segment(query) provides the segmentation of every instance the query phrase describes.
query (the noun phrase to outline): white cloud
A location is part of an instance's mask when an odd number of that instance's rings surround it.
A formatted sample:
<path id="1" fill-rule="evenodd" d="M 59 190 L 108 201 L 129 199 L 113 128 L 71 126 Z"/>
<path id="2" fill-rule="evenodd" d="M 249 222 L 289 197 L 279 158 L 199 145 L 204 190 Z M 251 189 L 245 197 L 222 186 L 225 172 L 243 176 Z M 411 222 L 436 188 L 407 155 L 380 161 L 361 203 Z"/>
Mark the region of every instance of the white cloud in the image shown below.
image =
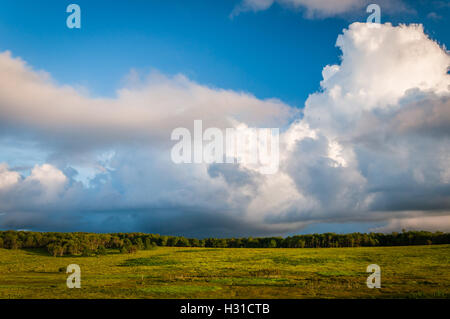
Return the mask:
<path id="1" fill-rule="evenodd" d="M 5 209 L 7 210 L 27 207 L 31 209 L 37 209 L 40 204 L 51 205 L 62 200 L 61 196 L 65 191 L 65 187 L 69 179 L 58 169 L 50 164 L 36 165 L 32 170 L 30 175 L 26 177 L 21 176 L 18 172 L 10 170 L 5 163 L 0 165 L 0 209 Z"/>
<path id="2" fill-rule="evenodd" d="M 415 210 L 448 210 L 450 206 L 450 185 L 447 180 L 450 167 L 449 96 L 450 79 L 447 73 L 450 62 L 448 53 L 425 35 L 421 26 L 415 25 L 394 27 L 387 23 L 376 29 L 360 23 L 354 23 L 337 39 L 337 44 L 343 52 L 341 65 L 327 66 L 324 70 L 323 91 L 311 95 L 307 100 L 303 119 L 293 124 L 284 136 L 286 148 L 283 153 L 283 172 L 296 184 L 297 194 L 290 194 L 290 199 L 277 205 L 280 209 L 273 209 L 271 196 L 256 194 L 254 201 L 259 201 L 258 214 L 279 223 L 294 222 L 341 221 L 370 219 L 368 211 L 390 211 L 391 218 L 398 213 Z M 267 179 L 286 178 L 281 176 L 268 176 Z M 290 188 L 286 182 L 282 190 Z"/>
<path id="3" fill-rule="evenodd" d="M 334 129 L 336 134 L 350 133 L 354 128 L 364 112 L 376 112 L 393 110 L 398 107 L 399 100 L 406 96 L 409 90 L 418 90 L 424 92 L 432 92 L 440 96 L 448 92 L 450 83 L 447 71 L 450 59 L 447 53 L 425 35 L 421 25 L 400 26 L 396 27 L 386 23 L 379 28 L 370 28 L 364 23 L 354 23 L 338 37 L 337 45 L 343 52 L 341 65 L 327 66 L 324 72 L 325 76 L 321 84 L 326 93 L 312 94 L 306 103 L 305 118 L 312 128 L 319 127 L 330 135 Z"/>
<path id="4" fill-rule="evenodd" d="M 68 180 L 67 178 L 61 171 L 49 164 L 44 164 L 40 166 L 36 165 L 32 170 L 30 176 L 26 177 L 24 181 L 25 184 L 38 184 L 42 191 L 40 195 L 40 200 L 54 200 L 62 191 L 64 187 Z"/>
<path id="5" fill-rule="evenodd" d="M 117 98 L 110 99 L 88 97 L 70 86 L 57 86 L 47 73 L 34 71 L 19 58 L 13 58 L 9 52 L 0 53 L 0 124 L 12 131 L 28 132 L 45 136 L 48 143 L 59 143 L 55 136 L 63 137 L 67 147 L 96 147 L 110 143 L 133 141 L 165 140 L 174 127 L 190 127 L 195 119 L 203 119 L 205 125 L 222 128 L 232 126 L 233 120 L 247 123 L 253 126 L 264 126 L 268 127 L 284 125 L 294 112 L 290 107 L 276 99 L 260 100 L 248 93 L 211 88 L 197 84 L 180 75 L 170 78 L 157 74 L 152 74 L 141 82 L 134 81 L 132 86 L 120 89 L 117 93 Z"/>
<path id="6" fill-rule="evenodd" d="M 20 179 L 20 174 L 16 172 L 8 170 L 8 165 L 5 163 L 0 163 L 0 190 L 3 190 L 8 189 L 16 184 L 17 184 Z"/>

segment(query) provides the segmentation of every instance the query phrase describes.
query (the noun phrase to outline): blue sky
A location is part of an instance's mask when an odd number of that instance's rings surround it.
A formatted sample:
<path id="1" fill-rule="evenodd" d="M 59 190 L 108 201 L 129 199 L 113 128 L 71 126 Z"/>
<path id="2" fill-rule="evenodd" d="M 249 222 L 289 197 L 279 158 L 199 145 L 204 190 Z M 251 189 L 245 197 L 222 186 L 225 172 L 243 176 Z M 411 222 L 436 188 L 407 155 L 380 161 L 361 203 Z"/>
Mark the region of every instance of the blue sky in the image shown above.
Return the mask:
<path id="1" fill-rule="evenodd" d="M 121 85 L 124 77 L 132 67 L 144 73 L 155 69 L 165 74 L 182 73 L 199 83 L 222 88 L 250 92 L 260 98 L 276 97 L 292 105 L 302 108 L 307 96 L 318 89 L 323 65 L 338 63 L 340 51 L 335 47 L 336 36 L 350 23 L 356 21 L 364 22 L 368 15 L 363 9 L 346 16 L 316 19 L 305 18 L 301 10 L 293 10 L 276 4 L 266 11 L 243 13 L 231 19 L 230 14 L 238 1 L 182 1 L 178 0 L 168 1 L 77 1 L 82 10 L 82 30 L 72 30 L 65 27 L 66 7 L 71 2 L 55 0 L 31 1 L 1 1 L 0 20 L 0 50 L 11 50 L 15 56 L 20 56 L 36 69 L 43 69 L 50 73 L 54 79 L 63 84 L 87 86 L 93 95 L 112 96 Z M 422 23 L 430 36 L 448 47 L 450 36 L 447 20 L 449 8 L 441 8 L 437 1 L 407 1 L 411 11 L 390 13 L 382 11 L 382 22 L 389 21 L 393 23 Z M 431 12 L 437 12 L 441 18 L 433 19 L 426 16 Z"/>
<path id="2" fill-rule="evenodd" d="M 450 45 L 449 1 L 424 1 L 380 0 L 382 29 L 373 29 L 366 25 L 368 0 L 347 0 L 348 8 L 338 1 L 270 0 L 203 1 L 197 0 L 137 1 L 76 0 L 0 1 L 0 229 L 27 229 L 57 231 L 140 231 L 199 236 L 281 235 L 312 232 L 387 231 L 420 227 L 432 230 L 450 230 L 450 128 L 449 55 L 445 48 Z M 196 118 L 222 129 L 239 124 L 254 127 L 280 128 L 282 142 L 280 172 L 272 176 L 260 176 L 250 168 L 200 165 L 177 166 L 170 162 L 170 132 L 179 125 L 190 127 Z M 71 2 L 81 6 L 81 29 L 66 28 L 66 8 Z M 130 79 L 134 72 L 139 75 L 138 80 Z"/>

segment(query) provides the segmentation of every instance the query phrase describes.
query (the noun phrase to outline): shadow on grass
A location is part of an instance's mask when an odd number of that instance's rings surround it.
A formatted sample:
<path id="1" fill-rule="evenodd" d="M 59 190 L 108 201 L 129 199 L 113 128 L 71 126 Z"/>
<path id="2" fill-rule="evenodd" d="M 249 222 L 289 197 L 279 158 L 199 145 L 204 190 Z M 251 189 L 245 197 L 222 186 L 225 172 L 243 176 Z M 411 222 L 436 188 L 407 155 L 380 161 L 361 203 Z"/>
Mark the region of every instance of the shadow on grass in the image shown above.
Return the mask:
<path id="1" fill-rule="evenodd" d="M 172 260 L 163 259 L 156 256 L 155 257 L 147 258 L 142 258 L 128 259 L 119 265 L 119 266 L 126 267 L 147 266 L 164 266 L 178 264 L 179 262 Z"/>
<path id="2" fill-rule="evenodd" d="M 51 257 L 50 253 L 45 249 L 43 248 L 22 248 L 21 250 L 26 252 L 28 256 L 29 255 L 33 255 L 44 256 Z"/>

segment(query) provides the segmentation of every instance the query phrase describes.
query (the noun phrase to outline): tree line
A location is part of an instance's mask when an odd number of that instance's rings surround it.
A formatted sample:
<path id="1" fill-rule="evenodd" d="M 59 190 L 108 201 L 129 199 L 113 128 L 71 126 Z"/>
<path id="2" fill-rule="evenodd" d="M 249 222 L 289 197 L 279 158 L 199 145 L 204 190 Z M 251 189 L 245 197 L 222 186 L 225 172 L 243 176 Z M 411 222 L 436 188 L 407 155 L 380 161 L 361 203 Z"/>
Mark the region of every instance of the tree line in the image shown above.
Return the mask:
<path id="1" fill-rule="evenodd" d="M 166 236 L 157 234 L 135 233 L 118 233 L 104 234 L 77 232 L 70 233 L 52 232 L 6 231 L 0 231 L 0 248 L 11 249 L 45 249 L 53 256 L 76 255 L 82 255 L 86 256 L 106 254 L 108 249 L 114 249 L 124 253 L 132 253 L 138 250 L 146 250 L 153 249 L 159 246 L 178 247 L 203 247 L 226 248 L 318 248 L 351 247 L 390 246 L 425 245 L 438 244 L 450 244 L 450 233 L 419 231 L 412 231 L 394 232 L 390 234 L 376 233 L 360 233 L 338 234 L 332 233 L 297 235 L 288 237 L 238 238 L 210 238 L 200 239 L 175 236 Z"/>

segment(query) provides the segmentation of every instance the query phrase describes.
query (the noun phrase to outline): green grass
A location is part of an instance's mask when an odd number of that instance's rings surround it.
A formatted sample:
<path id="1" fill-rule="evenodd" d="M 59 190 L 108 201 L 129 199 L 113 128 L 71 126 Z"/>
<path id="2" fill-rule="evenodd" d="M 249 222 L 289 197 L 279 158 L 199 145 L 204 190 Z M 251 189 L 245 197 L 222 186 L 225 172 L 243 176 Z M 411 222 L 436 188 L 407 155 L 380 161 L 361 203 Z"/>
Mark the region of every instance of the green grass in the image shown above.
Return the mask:
<path id="1" fill-rule="evenodd" d="M 120 254 L 110 250 L 107 255 L 95 257 L 51 257 L 38 250 L 10 250 L 0 249 L 0 298 L 280 298 L 450 298 L 450 245 L 432 246 L 310 249 L 241 249 L 163 248 L 131 254 Z M 65 267 L 73 262 L 81 267 L 81 289 L 67 289 Z M 373 262 L 381 267 L 381 289 L 369 289 L 366 285 L 366 267 Z"/>

